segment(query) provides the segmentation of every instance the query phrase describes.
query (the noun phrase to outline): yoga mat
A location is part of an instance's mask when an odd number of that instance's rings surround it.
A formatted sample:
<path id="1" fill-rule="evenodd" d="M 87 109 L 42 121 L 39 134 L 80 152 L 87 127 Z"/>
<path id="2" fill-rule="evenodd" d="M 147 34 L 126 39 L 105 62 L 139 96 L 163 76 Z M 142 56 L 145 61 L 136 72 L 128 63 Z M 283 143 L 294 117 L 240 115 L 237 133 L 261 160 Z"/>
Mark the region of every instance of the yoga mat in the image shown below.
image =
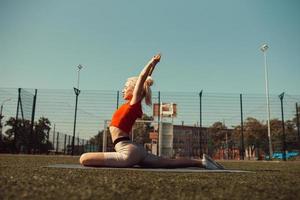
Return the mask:
<path id="1" fill-rule="evenodd" d="M 113 170 L 126 170 L 137 171 L 156 172 L 171 172 L 190 173 L 256 173 L 252 171 L 238 170 L 233 169 L 215 170 L 210 170 L 202 168 L 193 167 L 183 168 L 173 168 L 169 169 L 163 168 L 144 168 L 136 166 L 129 168 L 120 168 L 100 167 L 91 167 L 83 166 L 79 164 L 55 164 L 46 166 L 48 168 L 53 168 L 72 169 L 78 169 L 89 170 L 94 169 L 99 170 L 103 169 L 108 170 L 106 169 Z"/>

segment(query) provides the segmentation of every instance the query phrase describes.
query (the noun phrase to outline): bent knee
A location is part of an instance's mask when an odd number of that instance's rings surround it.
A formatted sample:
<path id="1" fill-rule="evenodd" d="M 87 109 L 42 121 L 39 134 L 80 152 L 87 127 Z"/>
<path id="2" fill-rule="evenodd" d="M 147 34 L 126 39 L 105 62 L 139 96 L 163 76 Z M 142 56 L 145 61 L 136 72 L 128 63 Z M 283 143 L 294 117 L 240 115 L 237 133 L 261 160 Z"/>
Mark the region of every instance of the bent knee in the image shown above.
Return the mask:
<path id="1" fill-rule="evenodd" d="M 86 165 L 87 163 L 88 158 L 87 160 L 88 157 L 86 153 L 85 153 L 81 155 L 79 161 L 81 165 Z"/>
<path id="2" fill-rule="evenodd" d="M 94 160 L 93 156 L 89 153 L 85 153 L 81 155 L 79 160 L 80 164 L 85 166 L 92 165 L 94 164 L 93 160 Z"/>
<path id="3" fill-rule="evenodd" d="M 79 160 L 80 164 L 84 165 L 85 166 L 102 166 L 104 162 L 104 157 L 103 153 L 97 152 L 99 153 L 86 153 L 82 154 Z"/>

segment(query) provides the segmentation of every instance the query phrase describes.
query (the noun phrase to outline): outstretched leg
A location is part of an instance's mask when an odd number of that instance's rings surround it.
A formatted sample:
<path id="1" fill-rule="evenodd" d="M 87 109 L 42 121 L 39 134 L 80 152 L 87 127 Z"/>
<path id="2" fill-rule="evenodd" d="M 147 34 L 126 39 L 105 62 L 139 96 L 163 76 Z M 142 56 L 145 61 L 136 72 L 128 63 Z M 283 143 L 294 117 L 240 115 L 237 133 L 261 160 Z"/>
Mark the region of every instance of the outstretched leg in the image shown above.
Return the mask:
<path id="1" fill-rule="evenodd" d="M 186 158 L 180 158 L 174 159 L 166 158 L 154 155 L 155 154 L 148 154 L 144 160 L 140 163 L 138 164 L 144 167 L 159 168 L 171 168 L 190 167 L 204 167 L 201 160 L 190 159 Z"/>
<path id="2" fill-rule="evenodd" d="M 152 154 L 148 154 L 144 160 L 139 164 L 144 167 L 161 168 L 171 168 L 190 167 L 202 167 L 208 169 L 224 169 L 224 167 L 220 164 L 216 162 L 211 158 L 205 154 L 203 154 L 203 158 L 202 160 L 198 160 L 185 158 L 172 159 L 160 157 Z"/>

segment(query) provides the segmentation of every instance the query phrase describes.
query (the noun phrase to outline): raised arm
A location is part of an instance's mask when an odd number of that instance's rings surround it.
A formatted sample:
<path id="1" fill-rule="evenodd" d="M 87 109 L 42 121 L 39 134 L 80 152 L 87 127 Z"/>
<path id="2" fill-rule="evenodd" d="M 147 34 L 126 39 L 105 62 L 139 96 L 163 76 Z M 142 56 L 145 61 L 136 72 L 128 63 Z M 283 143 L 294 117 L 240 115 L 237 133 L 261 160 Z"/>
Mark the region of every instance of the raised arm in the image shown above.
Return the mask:
<path id="1" fill-rule="evenodd" d="M 139 76 L 134 89 L 132 98 L 130 102 L 131 106 L 132 105 L 139 101 L 143 98 L 144 88 L 144 84 L 147 78 L 147 77 L 151 75 L 156 65 L 160 60 L 161 56 L 159 53 L 152 58 L 151 59 L 143 69 L 139 75 Z"/>

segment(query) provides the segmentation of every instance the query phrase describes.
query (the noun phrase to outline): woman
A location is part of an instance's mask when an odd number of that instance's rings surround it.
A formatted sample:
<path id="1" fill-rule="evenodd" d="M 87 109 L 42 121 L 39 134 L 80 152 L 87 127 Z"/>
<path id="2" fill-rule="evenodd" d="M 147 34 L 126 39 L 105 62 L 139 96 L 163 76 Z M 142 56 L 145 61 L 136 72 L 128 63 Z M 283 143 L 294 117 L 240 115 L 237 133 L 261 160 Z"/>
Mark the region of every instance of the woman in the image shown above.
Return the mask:
<path id="1" fill-rule="evenodd" d="M 161 157 L 148 153 L 144 147 L 134 143 L 130 140 L 129 133 L 136 119 L 142 117 L 142 108 L 141 103 L 144 98 L 147 105 L 151 105 L 151 91 L 150 87 L 152 86 L 153 82 L 151 75 L 156 65 L 161 60 L 161 55 L 157 54 L 151 59 L 141 72 L 138 77 L 133 77 L 128 79 L 122 92 L 123 94 L 123 98 L 128 101 L 120 107 L 114 114 L 109 128 L 114 146 L 116 152 L 96 152 L 83 154 L 80 158 L 80 164 L 87 166 L 120 167 L 131 167 L 135 165 L 139 165 L 144 167 L 163 168 L 188 167 L 203 167 L 209 169 L 225 169 L 221 165 L 212 160 L 211 158 L 204 154 L 203 159 L 199 160 L 187 159 L 183 158 L 179 159 L 170 159 Z"/>

